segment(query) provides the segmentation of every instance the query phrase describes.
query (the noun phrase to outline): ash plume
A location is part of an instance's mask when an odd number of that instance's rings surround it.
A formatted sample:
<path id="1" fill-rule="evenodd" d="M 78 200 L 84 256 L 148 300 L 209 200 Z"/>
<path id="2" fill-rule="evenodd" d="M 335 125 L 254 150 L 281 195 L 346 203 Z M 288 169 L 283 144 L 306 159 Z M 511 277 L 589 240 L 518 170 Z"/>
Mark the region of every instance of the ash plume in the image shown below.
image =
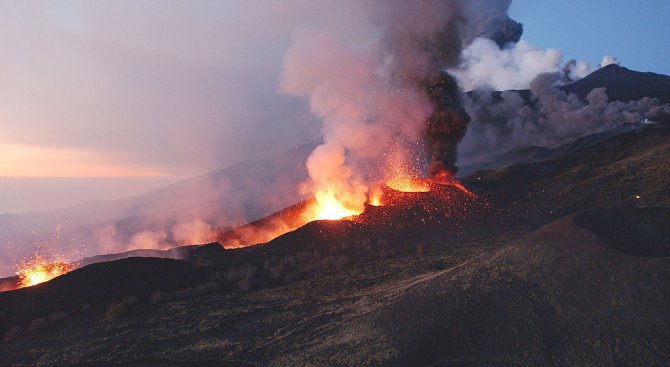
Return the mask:
<path id="1" fill-rule="evenodd" d="M 280 88 L 284 93 L 309 98 L 312 112 L 323 121 L 324 144 L 316 148 L 307 163 L 311 191 L 317 196 L 335 197 L 349 208 L 363 209 L 370 183 L 382 177 L 384 158 L 394 137 L 400 134 L 413 141 L 425 140 L 431 161 L 430 175 L 440 171 L 455 171 L 456 146 L 463 136 L 469 119 L 460 105 L 459 91 L 455 80 L 443 70 L 457 66 L 462 49 L 478 37 L 489 37 L 500 46 L 518 41 L 523 26 L 507 17 L 510 0 L 454 1 L 421 1 L 395 0 L 388 1 L 344 2 L 348 9 L 344 18 L 334 17 L 320 26 L 308 23 L 295 33 L 292 45 L 285 56 Z"/>
<path id="2" fill-rule="evenodd" d="M 476 38 L 484 38 L 493 40 L 501 49 L 508 44 L 518 42 L 523 32 L 523 28 L 522 24 L 510 18 L 507 13 L 513 0 L 475 0 L 467 3 L 465 9 L 466 19 L 469 19 L 468 26 L 468 31 L 465 36 L 464 43 L 469 44 Z"/>
<path id="3" fill-rule="evenodd" d="M 426 135 L 428 139 L 427 145 L 431 155 L 431 164 L 428 170 L 429 176 L 436 177 L 445 172 L 449 172 L 453 175 L 456 171 L 456 149 L 458 144 L 464 136 L 470 118 L 462 107 L 458 90 L 458 86 L 453 78 L 443 70 L 425 82 L 426 91 L 434 107 L 434 111 L 428 120 L 428 125 L 426 129 Z"/>
<path id="4" fill-rule="evenodd" d="M 529 100 L 517 91 L 507 91 L 500 93 L 498 97 L 487 91 L 473 92 L 464 99 L 464 107 L 472 119 L 463 142 L 459 146 L 460 164 L 467 164 L 488 161 L 505 152 L 524 147 L 535 146 L 552 148 L 587 134 L 602 132 L 627 123 L 634 123 L 664 115 L 670 114 L 670 105 L 663 105 L 657 99 L 649 98 L 629 102 L 609 101 L 606 88 L 595 88 L 582 100 L 575 94 L 565 92 L 556 87 L 563 77 L 562 73 L 545 73 L 539 75 L 531 82 L 530 89 L 531 95 Z"/>

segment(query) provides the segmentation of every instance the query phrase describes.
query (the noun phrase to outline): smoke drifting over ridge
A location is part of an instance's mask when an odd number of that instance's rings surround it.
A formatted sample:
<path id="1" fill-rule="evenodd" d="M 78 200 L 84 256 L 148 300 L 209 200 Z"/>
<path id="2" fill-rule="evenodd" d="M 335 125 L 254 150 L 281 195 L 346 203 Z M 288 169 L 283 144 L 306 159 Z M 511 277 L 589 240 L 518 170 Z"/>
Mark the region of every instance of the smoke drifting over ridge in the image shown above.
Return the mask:
<path id="1" fill-rule="evenodd" d="M 501 47 L 493 41 L 485 38 L 477 38 L 463 51 L 458 66 L 448 70 L 457 80 L 461 88 L 466 91 L 477 90 L 495 90 L 526 89 L 538 74 L 552 72 L 561 72 L 565 75 L 561 82 L 567 83 L 584 77 L 593 71 L 590 64 L 582 61 L 570 60 L 561 66 L 563 55 L 559 50 L 553 49 L 541 50 L 524 41 L 516 43 L 509 43 Z"/>
<path id="2" fill-rule="evenodd" d="M 488 37 L 501 47 L 508 43 L 518 41 L 523 27 L 507 16 L 510 0 L 454 1 L 421 1 L 395 0 L 388 1 L 346 2 L 351 9 L 347 14 L 357 14 L 356 19 L 333 19 L 324 26 L 306 25 L 295 33 L 292 45 L 285 56 L 280 88 L 284 93 L 307 97 L 313 113 L 323 120 L 324 144 L 316 148 L 307 163 L 312 190 L 317 200 L 335 198 L 352 210 L 361 210 L 366 201 L 369 184 L 381 178 L 389 163 L 386 156 L 399 136 L 413 143 L 425 139 L 432 160 L 429 171 L 431 175 L 446 171 L 455 171 L 456 144 L 463 138 L 468 119 L 461 106 L 457 84 L 444 70 L 457 65 L 463 48 L 479 37 Z M 340 32 L 343 23 L 350 26 L 347 32 Z M 412 157 L 414 152 L 407 152 L 404 157 Z"/>
<path id="3" fill-rule="evenodd" d="M 663 105 L 657 99 L 649 98 L 628 102 L 610 101 L 605 88 L 596 88 L 589 92 L 583 101 L 575 94 L 563 91 L 557 87 L 564 76 L 560 73 L 543 73 L 534 78 L 530 85 L 530 96 L 521 94 L 517 91 L 503 91 L 499 95 L 486 91 L 473 92 L 464 98 L 464 106 L 472 120 L 468 127 L 468 131 L 463 141 L 459 146 L 459 163 L 464 164 L 480 163 L 493 160 L 497 156 L 511 150 L 530 146 L 555 147 L 587 134 L 600 132 L 615 128 L 626 123 L 634 123 L 664 115 L 670 115 L 670 105 Z"/>

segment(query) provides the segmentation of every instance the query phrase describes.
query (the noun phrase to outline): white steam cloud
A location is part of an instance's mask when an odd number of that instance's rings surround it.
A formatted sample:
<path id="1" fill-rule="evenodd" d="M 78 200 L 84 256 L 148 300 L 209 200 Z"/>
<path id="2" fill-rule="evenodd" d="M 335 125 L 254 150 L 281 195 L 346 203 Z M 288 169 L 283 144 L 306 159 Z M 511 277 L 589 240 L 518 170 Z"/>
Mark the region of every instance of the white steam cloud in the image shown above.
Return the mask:
<path id="1" fill-rule="evenodd" d="M 608 55 L 603 57 L 601 62 L 599 66 L 603 67 L 614 64 L 616 65 L 620 65 L 620 63 L 617 58 L 617 57 L 612 56 Z"/>
<path id="2" fill-rule="evenodd" d="M 564 83 L 580 79 L 594 71 L 588 62 L 571 60 L 562 65 L 563 55 L 561 51 L 554 49 L 540 49 L 522 40 L 515 44 L 510 43 L 501 48 L 492 39 L 478 38 L 463 50 L 458 67 L 448 69 L 450 73 L 455 76 L 459 84 L 465 91 L 478 90 L 516 90 L 529 88 L 531 81 L 540 74 L 545 73 L 561 72 L 565 74 Z"/>

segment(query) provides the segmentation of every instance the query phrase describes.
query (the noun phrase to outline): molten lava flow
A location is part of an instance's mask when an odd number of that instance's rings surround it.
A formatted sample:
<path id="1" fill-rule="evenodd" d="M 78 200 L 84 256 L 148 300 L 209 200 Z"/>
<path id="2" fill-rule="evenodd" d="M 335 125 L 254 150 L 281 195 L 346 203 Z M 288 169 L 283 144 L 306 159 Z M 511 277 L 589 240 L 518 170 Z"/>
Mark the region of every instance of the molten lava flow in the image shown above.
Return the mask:
<path id="1" fill-rule="evenodd" d="M 39 255 L 35 255 L 33 258 L 20 264 L 19 269 L 16 273 L 19 277 L 19 288 L 32 286 L 41 283 L 48 281 L 56 277 L 64 274 L 72 270 L 73 268 L 69 263 L 63 260 L 48 261 L 44 259 Z"/>
<path id="2" fill-rule="evenodd" d="M 464 193 L 470 196 L 474 197 L 475 195 L 462 185 L 458 179 L 454 177 L 454 174 L 446 170 L 442 170 L 438 172 L 431 175 L 431 180 L 436 183 L 440 185 L 447 186 L 451 186 L 455 187 Z"/>

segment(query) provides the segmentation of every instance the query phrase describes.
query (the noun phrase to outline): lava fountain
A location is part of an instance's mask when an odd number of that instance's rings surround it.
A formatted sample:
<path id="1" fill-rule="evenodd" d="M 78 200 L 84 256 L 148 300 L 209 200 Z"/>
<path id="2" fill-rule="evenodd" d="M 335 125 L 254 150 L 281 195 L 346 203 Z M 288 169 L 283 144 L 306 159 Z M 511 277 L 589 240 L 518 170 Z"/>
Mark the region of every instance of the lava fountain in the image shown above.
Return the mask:
<path id="1" fill-rule="evenodd" d="M 48 281 L 56 277 L 67 273 L 73 270 L 73 266 L 64 259 L 47 260 L 42 256 L 36 253 L 32 258 L 21 262 L 18 266 L 18 271 L 15 273 L 19 276 L 18 288 L 28 287 Z"/>
<path id="2" fill-rule="evenodd" d="M 16 270 L 17 280 L 15 284 L 15 288 L 21 288 L 33 286 L 45 282 L 76 269 L 69 259 L 77 255 L 72 249 L 68 249 L 69 255 L 64 255 L 62 247 L 58 245 L 62 231 L 58 224 L 53 240 L 43 242 L 36 238 L 33 250 L 28 254 L 19 258 L 16 265 Z"/>
<path id="3" fill-rule="evenodd" d="M 378 185 L 374 185 L 376 186 L 373 186 L 369 193 L 368 201 L 368 205 L 377 207 L 382 206 L 384 205 L 383 198 L 384 194 L 384 190 L 382 186 Z"/>
<path id="4" fill-rule="evenodd" d="M 308 207 L 303 214 L 303 218 L 308 222 L 319 220 L 338 220 L 354 216 L 362 213 L 364 210 L 358 210 L 348 207 L 345 203 L 338 199 L 332 190 L 325 190 L 316 192 L 313 204 Z"/>

